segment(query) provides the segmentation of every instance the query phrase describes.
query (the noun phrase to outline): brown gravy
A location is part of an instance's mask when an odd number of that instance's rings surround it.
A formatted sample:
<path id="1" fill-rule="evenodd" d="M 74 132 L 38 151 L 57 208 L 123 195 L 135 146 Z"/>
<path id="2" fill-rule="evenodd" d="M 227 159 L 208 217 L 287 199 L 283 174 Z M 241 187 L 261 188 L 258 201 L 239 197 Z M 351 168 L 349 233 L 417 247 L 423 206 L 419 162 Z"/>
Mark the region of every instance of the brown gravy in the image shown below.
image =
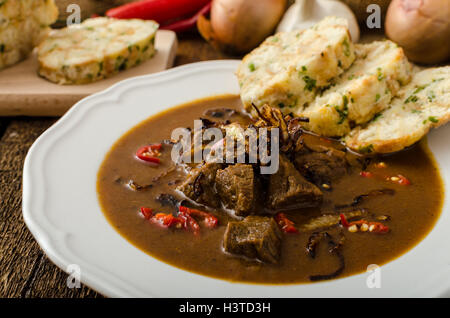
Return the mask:
<path id="1" fill-rule="evenodd" d="M 272 284 L 307 283 L 310 275 L 329 273 L 337 269 L 338 261 L 326 253 L 326 244 L 322 244 L 315 259 L 310 258 L 304 250 L 310 233 L 284 234 L 281 261 L 275 265 L 251 261 L 225 254 L 222 249 L 222 241 L 227 222 L 232 219 L 226 212 L 220 211 L 213 212 L 219 219 L 219 227 L 215 229 L 202 229 L 200 236 L 195 236 L 189 231 L 166 229 L 155 226 L 140 216 L 139 207 L 146 206 L 162 212 L 170 212 L 169 208 L 161 206 L 154 198 L 161 193 L 175 194 L 173 182 L 184 180 L 184 173 L 173 172 L 161 179 L 150 189 L 138 192 L 132 191 L 125 184 L 131 179 L 140 184 L 149 184 L 154 177 L 172 166 L 169 147 L 161 156 L 162 164 L 157 168 L 144 165 L 133 157 L 140 146 L 170 138 L 172 130 L 178 127 L 192 127 L 194 119 L 204 117 L 204 110 L 223 107 L 241 109 L 241 104 L 238 96 L 220 96 L 196 101 L 170 109 L 146 120 L 131 130 L 116 142 L 107 155 L 99 171 L 97 185 L 98 197 L 106 217 L 113 227 L 131 243 L 155 258 L 180 268 L 204 275 L 233 281 Z M 432 228 L 440 214 L 444 192 L 438 169 L 424 141 L 410 149 L 381 159 L 386 165 L 383 171 L 386 175 L 405 175 L 411 182 L 411 186 L 404 186 L 373 178 L 362 178 L 357 171 L 353 171 L 333 184 L 333 191 L 325 192 L 325 200 L 332 200 L 337 203 L 349 203 L 356 196 L 374 189 L 388 187 L 396 190 L 396 195 L 371 198 L 360 205 L 379 215 L 388 215 L 392 218 L 387 223 L 391 230 L 388 234 L 353 233 L 344 230 L 345 242 L 342 252 L 345 258 L 345 268 L 339 278 L 365 271 L 369 264 L 381 265 L 398 257 L 419 243 Z M 287 213 L 296 224 L 301 224 L 310 218 L 321 214 L 318 207 Z M 337 233 L 338 228 L 328 230 L 329 234 Z"/>

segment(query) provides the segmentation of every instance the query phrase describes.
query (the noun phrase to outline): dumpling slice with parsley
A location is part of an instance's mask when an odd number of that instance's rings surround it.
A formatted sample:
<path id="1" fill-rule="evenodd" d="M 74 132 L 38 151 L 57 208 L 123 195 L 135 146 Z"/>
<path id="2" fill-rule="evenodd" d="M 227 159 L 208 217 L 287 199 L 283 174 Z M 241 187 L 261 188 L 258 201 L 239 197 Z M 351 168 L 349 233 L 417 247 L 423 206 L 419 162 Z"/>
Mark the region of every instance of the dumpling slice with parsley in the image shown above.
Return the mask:
<path id="1" fill-rule="evenodd" d="M 397 93 L 401 86 L 410 82 L 412 73 L 412 67 L 401 48 L 391 41 L 379 41 L 368 44 L 355 44 L 356 59 L 350 68 L 343 74 L 326 90 L 302 111 L 295 113 L 297 115 L 309 118 L 309 123 L 304 124 L 304 128 L 324 136 L 341 137 L 349 133 L 354 126 L 366 123 L 379 113 L 388 107 L 391 100 Z"/>
<path id="2" fill-rule="evenodd" d="M 157 22 L 134 19 L 128 20 L 122 20 L 103 17 L 88 19 L 78 25 L 72 25 L 63 29 L 53 30 L 50 34 L 38 47 L 39 75 L 53 82 L 60 84 L 81 84 L 93 82 L 113 75 L 121 71 L 137 65 L 151 58 L 155 53 L 155 37 L 158 26 Z"/>
<path id="3" fill-rule="evenodd" d="M 249 112 L 253 112 L 253 105 L 259 108 L 265 105 L 280 108 L 284 114 L 294 113 L 305 105 L 313 101 L 319 89 L 328 85 L 329 81 L 341 74 L 352 64 L 355 58 L 354 47 L 351 41 L 346 19 L 327 17 L 312 27 L 303 31 L 282 32 L 268 38 L 263 43 L 244 58 L 237 71 L 237 76 L 241 89 L 240 94 L 245 109 Z"/>
<path id="4" fill-rule="evenodd" d="M 415 143 L 428 133 L 431 128 L 435 128 L 445 124 L 450 120 L 450 66 L 427 69 L 415 74 L 411 82 L 400 90 L 396 97 L 392 101 L 389 107 L 373 120 L 365 126 L 355 128 L 343 139 L 348 147 L 361 153 L 388 153 L 398 151 Z"/>

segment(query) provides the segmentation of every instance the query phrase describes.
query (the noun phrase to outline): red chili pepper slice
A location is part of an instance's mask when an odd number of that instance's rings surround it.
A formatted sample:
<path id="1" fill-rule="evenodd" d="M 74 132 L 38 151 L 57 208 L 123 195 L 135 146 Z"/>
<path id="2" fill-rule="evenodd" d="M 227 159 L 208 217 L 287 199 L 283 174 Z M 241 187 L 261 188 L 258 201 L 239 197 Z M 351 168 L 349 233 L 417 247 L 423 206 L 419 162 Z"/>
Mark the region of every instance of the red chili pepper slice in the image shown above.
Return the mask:
<path id="1" fill-rule="evenodd" d="M 369 178 L 376 177 L 380 179 L 384 178 L 385 180 L 396 183 L 400 185 L 404 185 L 406 186 L 411 184 L 410 180 L 408 179 L 404 176 L 400 174 L 399 174 L 395 176 L 387 176 L 377 175 L 371 172 L 367 171 L 361 171 L 360 174 L 361 177 Z"/>
<path id="2" fill-rule="evenodd" d="M 283 232 L 288 233 L 298 233 L 298 229 L 295 226 L 294 222 L 293 222 L 287 218 L 287 216 L 283 213 L 280 212 L 275 215 L 275 220 Z"/>
<path id="3" fill-rule="evenodd" d="M 378 233 L 385 233 L 389 232 L 389 227 L 379 222 L 369 222 L 365 220 L 358 220 L 360 221 L 351 222 L 349 226 L 354 225 L 360 226 L 364 224 L 367 224 L 369 228 L 369 232 Z"/>
<path id="4" fill-rule="evenodd" d="M 174 227 L 180 229 L 182 228 L 187 229 L 192 229 L 195 235 L 199 234 L 200 230 L 200 227 L 198 223 L 192 216 L 197 216 L 202 217 L 206 226 L 212 228 L 218 226 L 218 219 L 211 214 L 206 212 L 181 206 L 180 205 L 178 217 L 171 214 L 162 213 L 158 213 L 153 216 L 153 210 L 145 207 L 141 207 L 140 210 L 145 219 L 146 219 L 153 223 L 165 228 L 169 228 Z"/>
<path id="5" fill-rule="evenodd" d="M 341 223 L 343 227 L 348 228 L 350 226 L 349 223 L 346 218 L 344 214 L 341 213 L 340 216 Z"/>
<path id="6" fill-rule="evenodd" d="M 343 227 L 348 228 L 351 226 L 355 225 L 359 227 L 364 224 L 368 225 L 368 230 L 369 232 L 378 233 L 385 233 L 389 232 L 389 227 L 379 222 L 370 222 L 365 220 L 361 220 L 355 221 L 349 223 L 344 214 L 340 214 L 341 223 Z"/>
<path id="7" fill-rule="evenodd" d="M 161 155 L 160 151 L 163 145 L 159 144 L 151 144 L 153 145 L 144 146 L 138 149 L 136 153 L 136 157 L 141 160 L 147 162 L 159 164 L 161 162 L 159 158 L 157 158 Z"/>
<path id="8" fill-rule="evenodd" d="M 180 212 L 178 216 L 184 220 L 184 227 L 186 228 L 190 228 L 192 229 L 194 234 L 197 235 L 199 234 L 200 228 L 198 222 L 187 213 L 185 212 Z"/>
<path id="9" fill-rule="evenodd" d="M 405 177 L 404 176 L 399 174 L 400 175 L 396 175 L 398 176 L 396 177 L 400 179 L 397 181 L 398 184 L 403 185 L 409 185 L 411 184 L 410 180 Z"/>
<path id="10" fill-rule="evenodd" d="M 198 216 L 202 218 L 203 218 L 204 222 L 207 227 L 212 228 L 216 227 L 218 224 L 218 219 L 213 215 L 209 213 L 202 211 L 182 206 L 179 206 L 179 209 L 180 213 L 185 213 L 189 215 L 190 216 Z"/>
<path id="11" fill-rule="evenodd" d="M 369 232 L 380 233 L 385 233 L 389 232 L 389 227 L 379 222 L 368 222 L 369 228 L 370 230 L 373 225 L 375 227 Z"/>
<path id="12" fill-rule="evenodd" d="M 146 219 L 153 223 L 154 223 L 166 228 L 169 228 L 174 226 L 179 228 L 184 227 L 185 227 L 185 222 L 183 219 L 173 216 L 172 214 L 158 213 L 154 215 L 152 209 L 150 208 L 145 207 L 141 207 L 140 210 L 141 213 L 144 217 Z"/>
<path id="13" fill-rule="evenodd" d="M 371 222 L 364 220 L 359 220 L 357 221 L 356 221 L 349 223 L 347 227 L 353 226 L 354 225 L 358 227 L 358 231 L 360 229 L 362 225 L 366 224 L 367 225 L 367 229 L 366 231 L 374 233 L 386 233 L 390 231 L 389 227 L 379 222 Z"/>
<path id="14" fill-rule="evenodd" d="M 200 16 L 206 15 L 211 9 L 211 2 L 207 4 L 202 8 L 202 9 L 193 16 L 189 18 L 182 20 L 166 25 L 162 26 L 161 29 L 170 30 L 174 31 L 175 32 L 183 32 L 188 30 L 196 26 L 197 20 L 198 20 Z"/>
<path id="15" fill-rule="evenodd" d="M 366 171 L 361 171 L 360 174 L 361 177 L 370 178 L 374 176 L 372 172 Z"/>
<path id="16" fill-rule="evenodd" d="M 172 215 L 173 214 L 158 213 L 149 220 L 153 222 L 154 223 L 156 223 L 161 226 L 167 228 L 174 227 L 172 226 L 179 227 L 179 228 L 184 227 L 184 223 L 183 220 L 179 219 L 179 218 Z"/>
<path id="17" fill-rule="evenodd" d="M 155 20 L 160 23 L 179 18 L 195 13 L 212 0 L 144 0 L 142 1 L 133 2 L 108 10 L 105 16 L 122 19 L 130 19 L 135 18 L 140 19 Z"/>
<path id="18" fill-rule="evenodd" d="M 140 210 L 145 219 L 149 220 L 152 216 L 153 214 L 153 210 L 149 208 L 143 207 L 141 207 Z"/>

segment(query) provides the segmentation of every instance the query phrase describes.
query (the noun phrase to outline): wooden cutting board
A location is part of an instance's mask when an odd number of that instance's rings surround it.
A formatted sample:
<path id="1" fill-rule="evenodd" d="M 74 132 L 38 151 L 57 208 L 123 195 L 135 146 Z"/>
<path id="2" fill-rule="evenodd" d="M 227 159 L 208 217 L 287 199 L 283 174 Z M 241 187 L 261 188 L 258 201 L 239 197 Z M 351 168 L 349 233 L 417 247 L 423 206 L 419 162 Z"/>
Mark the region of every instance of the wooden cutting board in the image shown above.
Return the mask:
<path id="1" fill-rule="evenodd" d="M 78 101 L 87 96 L 105 89 L 118 82 L 128 78 L 162 71 L 172 67 L 175 58 L 177 47 L 177 41 L 176 34 L 171 31 L 161 30 L 157 32 L 155 44 L 157 51 L 154 57 L 138 66 L 124 71 L 109 78 L 94 83 L 81 85 L 60 85 L 52 83 L 42 78 L 37 75 L 38 63 L 34 53 L 26 60 L 9 68 L 0 71 L 0 116 L 15 116 L 19 115 L 34 116 L 61 116 L 72 106 Z"/>

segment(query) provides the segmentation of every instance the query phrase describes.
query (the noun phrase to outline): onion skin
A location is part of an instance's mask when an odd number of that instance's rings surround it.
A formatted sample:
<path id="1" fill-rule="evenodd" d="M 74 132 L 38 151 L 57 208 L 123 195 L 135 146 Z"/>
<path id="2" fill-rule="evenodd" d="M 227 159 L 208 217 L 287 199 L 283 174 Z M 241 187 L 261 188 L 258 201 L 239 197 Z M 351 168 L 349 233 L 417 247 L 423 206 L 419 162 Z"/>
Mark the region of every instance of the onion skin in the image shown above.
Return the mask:
<path id="1" fill-rule="evenodd" d="M 400 45 L 404 50 L 406 55 L 411 61 L 422 64 L 435 64 L 444 62 L 450 59 L 450 46 L 448 42 L 450 37 L 450 30 L 449 11 L 450 9 L 449 0 L 393 0 L 388 9 L 385 26 L 386 34 L 389 38 Z"/>
<path id="2" fill-rule="evenodd" d="M 280 20 L 286 8 L 287 0 L 213 0 L 212 4 L 210 26 L 206 25 L 207 23 L 204 19 L 200 22 L 199 29 L 201 34 L 217 48 L 228 53 L 241 55 L 248 52 L 257 46 L 268 36 L 272 33 Z"/>

